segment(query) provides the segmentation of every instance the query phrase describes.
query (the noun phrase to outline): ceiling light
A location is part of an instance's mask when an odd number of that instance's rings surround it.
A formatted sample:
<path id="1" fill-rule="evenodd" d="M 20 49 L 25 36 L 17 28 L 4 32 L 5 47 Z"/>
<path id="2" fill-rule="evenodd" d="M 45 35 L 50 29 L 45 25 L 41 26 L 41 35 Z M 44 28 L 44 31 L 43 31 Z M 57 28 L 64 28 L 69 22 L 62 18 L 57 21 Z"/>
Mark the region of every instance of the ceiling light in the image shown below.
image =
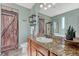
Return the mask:
<path id="1" fill-rule="evenodd" d="M 40 8 L 44 8 L 42 9 L 47 10 L 49 8 L 50 8 L 56 4 L 57 3 L 41 3 L 40 6 Z"/>
<path id="2" fill-rule="evenodd" d="M 45 10 L 48 10 L 46 9 L 48 8 L 44 7 Z"/>
<path id="3" fill-rule="evenodd" d="M 49 8 L 52 6 L 49 4 L 48 7 Z"/>
<path id="4" fill-rule="evenodd" d="M 41 3 L 40 7 L 42 8 L 43 6 Z"/>

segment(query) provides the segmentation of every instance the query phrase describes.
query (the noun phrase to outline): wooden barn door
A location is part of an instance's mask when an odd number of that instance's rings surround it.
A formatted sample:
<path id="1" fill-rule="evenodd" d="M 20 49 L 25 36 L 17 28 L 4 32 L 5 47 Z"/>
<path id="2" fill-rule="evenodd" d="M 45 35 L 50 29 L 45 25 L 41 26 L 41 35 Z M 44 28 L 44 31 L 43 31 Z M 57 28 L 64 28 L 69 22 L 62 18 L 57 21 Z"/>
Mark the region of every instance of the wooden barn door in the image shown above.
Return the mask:
<path id="1" fill-rule="evenodd" d="M 44 30 L 45 24 L 44 19 L 39 19 L 39 36 L 44 36 L 45 32 L 45 28 Z"/>
<path id="2" fill-rule="evenodd" d="M 18 14 L 16 12 L 10 11 L 9 11 L 2 9 L 1 12 L 1 47 L 2 45 L 1 52 L 11 51 L 9 50 L 14 49 L 18 48 Z"/>

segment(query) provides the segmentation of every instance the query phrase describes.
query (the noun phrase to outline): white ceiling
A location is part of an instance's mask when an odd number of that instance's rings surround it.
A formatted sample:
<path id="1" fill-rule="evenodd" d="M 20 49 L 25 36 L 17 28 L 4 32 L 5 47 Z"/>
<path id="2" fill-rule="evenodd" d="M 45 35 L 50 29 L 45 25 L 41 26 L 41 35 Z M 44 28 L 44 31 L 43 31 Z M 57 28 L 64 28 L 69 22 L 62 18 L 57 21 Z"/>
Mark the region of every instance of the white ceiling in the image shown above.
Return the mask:
<path id="1" fill-rule="evenodd" d="M 54 7 L 53 6 L 47 10 L 41 9 L 38 11 L 41 13 L 51 17 L 59 14 L 67 12 L 71 10 L 73 10 L 79 8 L 79 3 L 56 3 Z M 21 3 L 17 5 L 20 5 L 29 9 L 30 9 L 36 4 L 34 3 Z M 39 8 L 40 8 L 40 7 L 39 6 Z"/>
<path id="2" fill-rule="evenodd" d="M 45 11 L 44 9 L 40 9 L 40 13 L 50 16 L 54 16 L 59 14 L 67 12 L 71 10 L 73 10 L 79 8 L 79 3 L 58 3 L 53 7 L 52 7 L 49 9 Z"/>
<path id="3" fill-rule="evenodd" d="M 26 8 L 30 9 L 36 4 L 34 3 L 19 3 L 17 4 Z"/>

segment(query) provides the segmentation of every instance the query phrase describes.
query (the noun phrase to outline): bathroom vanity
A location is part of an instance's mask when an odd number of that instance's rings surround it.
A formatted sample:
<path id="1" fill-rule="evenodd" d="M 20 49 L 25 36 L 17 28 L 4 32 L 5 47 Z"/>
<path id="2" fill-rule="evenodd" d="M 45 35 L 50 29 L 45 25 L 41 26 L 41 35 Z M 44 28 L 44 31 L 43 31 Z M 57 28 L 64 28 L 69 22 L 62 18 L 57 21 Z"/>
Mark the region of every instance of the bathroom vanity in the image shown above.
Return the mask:
<path id="1" fill-rule="evenodd" d="M 69 46 L 66 44 L 67 43 L 63 41 L 62 38 L 56 37 L 52 38 L 53 40 L 53 41 L 49 43 L 45 43 L 37 41 L 36 38 L 30 37 L 28 39 L 28 55 L 31 56 L 76 56 L 74 55 L 78 56 L 79 54 L 79 47 L 73 46 Z M 62 43 L 63 42 L 65 43 Z"/>
<path id="2" fill-rule="evenodd" d="M 57 55 L 51 52 L 49 51 L 51 50 L 49 50 L 43 46 L 42 47 L 41 43 L 38 43 L 39 42 L 35 40 L 37 39 L 28 38 L 28 55 L 31 56 L 57 56 Z M 42 44 L 46 44 L 44 43 L 42 43 Z"/>

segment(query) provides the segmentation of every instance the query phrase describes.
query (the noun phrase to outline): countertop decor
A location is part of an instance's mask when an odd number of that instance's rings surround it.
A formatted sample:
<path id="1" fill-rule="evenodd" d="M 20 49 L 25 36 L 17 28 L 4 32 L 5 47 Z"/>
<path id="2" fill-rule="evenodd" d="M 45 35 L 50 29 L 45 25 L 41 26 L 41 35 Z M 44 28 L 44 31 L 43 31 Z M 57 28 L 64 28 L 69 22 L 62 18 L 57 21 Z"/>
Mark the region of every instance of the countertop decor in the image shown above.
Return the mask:
<path id="1" fill-rule="evenodd" d="M 75 32 L 76 32 L 74 28 L 72 28 L 74 27 L 70 25 L 67 31 L 66 35 L 66 39 L 69 40 L 73 40 L 74 37 L 75 39 Z"/>

